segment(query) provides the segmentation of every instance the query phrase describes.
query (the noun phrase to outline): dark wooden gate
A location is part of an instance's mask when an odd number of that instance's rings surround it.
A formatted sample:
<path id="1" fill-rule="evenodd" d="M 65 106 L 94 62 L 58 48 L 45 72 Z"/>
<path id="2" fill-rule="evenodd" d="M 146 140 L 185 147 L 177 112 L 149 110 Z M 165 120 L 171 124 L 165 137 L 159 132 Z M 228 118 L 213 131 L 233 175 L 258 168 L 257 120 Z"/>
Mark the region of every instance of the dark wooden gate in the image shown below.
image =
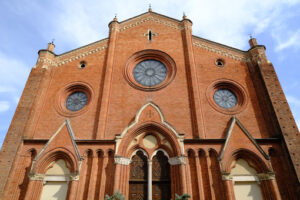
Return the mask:
<path id="1" fill-rule="evenodd" d="M 133 155 L 132 161 L 130 165 L 130 171 L 129 190 L 129 199 L 132 200 L 146 200 L 147 198 L 147 157 L 145 156 L 144 155 L 142 151 L 138 151 L 134 157 Z"/>
<path id="2" fill-rule="evenodd" d="M 152 200 L 168 200 L 171 198 L 170 179 L 170 166 L 168 162 L 168 159 L 161 150 L 154 157 L 152 161 Z"/>

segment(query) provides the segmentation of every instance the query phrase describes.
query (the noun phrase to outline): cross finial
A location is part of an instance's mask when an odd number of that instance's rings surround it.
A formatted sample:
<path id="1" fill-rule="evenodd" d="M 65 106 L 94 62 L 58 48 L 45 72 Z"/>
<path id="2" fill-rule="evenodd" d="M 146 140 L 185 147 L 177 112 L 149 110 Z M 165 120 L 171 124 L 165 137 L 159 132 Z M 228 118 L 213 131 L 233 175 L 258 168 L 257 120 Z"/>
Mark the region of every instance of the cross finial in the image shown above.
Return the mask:
<path id="1" fill-rule="evenodd" d="M 148 11 L 151 12 L 152 12 L 151 3 L 149 3 L 149 6 Z"/>
<path id="2" fill-rule="evenodd" d="M 248 34 L 250 39 L 254 38 L 252 36 L 252 34 Z"/>
<path id="3" fill-rule="evenodd" d="M 54 44 L 55 39 L 53 38 L 51 42 L 51 44 Z"/>

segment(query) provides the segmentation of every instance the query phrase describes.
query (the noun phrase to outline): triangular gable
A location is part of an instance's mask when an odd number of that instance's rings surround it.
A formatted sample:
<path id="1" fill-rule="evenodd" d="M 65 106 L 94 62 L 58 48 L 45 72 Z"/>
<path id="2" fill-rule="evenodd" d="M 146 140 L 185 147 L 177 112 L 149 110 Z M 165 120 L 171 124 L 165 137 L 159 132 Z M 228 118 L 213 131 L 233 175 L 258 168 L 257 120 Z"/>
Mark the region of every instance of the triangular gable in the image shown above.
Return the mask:
<path id="1" fill-rule="evenodd" d="M 68 142 L 68 138 L 71 143 L 73 147 L 74 152 L 79 162 L 81 159 L 81 157 L 77 146 L 75 141 L 75 137 L 69 119 L 66 119 L 61 125 L 58 129 L 51 137 L 48 141 L 40 151 L 34 159 L 34 162 L 36 162 L 43 154 L 52 149 L 56 147 L 66 147 L 63 145 L 57 144 L 56 140 L 60 139 L 60 137 L 65 140 L 64 141 L 64 142 Z"/>
<path id="2" fill-rule="evenodd" d="M 151 21 L 161 24 L 162 24 L 168 27 L 180 30 L 184 29 L 183 28 L 182 24 L 181 26 L 181 21 L 164 15 L 158 13 L 152 12 L 146 12 L 142 14 L 128 19 L 120 22 L 117 23 L 119 23 L 119 27 L 118 29 L 119 31 L 123 31 L 133 27 L 137 26 L 146 22 Z"/>
<path id="3" fill-rule="evenodd" d="M 223 147 L 219 156 L 219 160 L 222 160 L 225 152 L 228 146 L 228 144 L 232 139 L 231 140 L 232 136 L 233 130 L 236 124 L 238 125 L 238 126 L 241 130 L 247 137 L 252 143 L 256 148 L 263 156 L 266 160 L 269 160 L 269 157 L 261 147 L 255 140 L 249 132 L 238 119 L 234 116 L 231 119 L 231 123 L 229 128 L 227 132 L 226 139 L 225 143 L 224 143 Z"/>

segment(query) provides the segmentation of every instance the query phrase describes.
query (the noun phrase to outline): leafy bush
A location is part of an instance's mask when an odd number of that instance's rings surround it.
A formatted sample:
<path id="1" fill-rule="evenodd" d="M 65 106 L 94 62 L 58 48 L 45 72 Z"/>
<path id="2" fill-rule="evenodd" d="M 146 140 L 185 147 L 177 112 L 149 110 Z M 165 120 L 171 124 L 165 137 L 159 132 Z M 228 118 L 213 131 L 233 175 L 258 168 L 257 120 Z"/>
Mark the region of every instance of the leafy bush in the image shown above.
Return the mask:
<path id="1" fill-rule="evenodd" d="M 180 197 L 178 194 L 175 194 L 175 200 L 187 200 L 192 197 L 190 195 L 185 193 L 186 194 L 182 194 Z"/>
<path id="2" fill-rule="evenodd" d="M 125 200 L 125 198 L 123 194 L 118 190 L 119 191 L 117 191 L 111 196 L 110 196 L 106 194 L 104 200 Z"/>

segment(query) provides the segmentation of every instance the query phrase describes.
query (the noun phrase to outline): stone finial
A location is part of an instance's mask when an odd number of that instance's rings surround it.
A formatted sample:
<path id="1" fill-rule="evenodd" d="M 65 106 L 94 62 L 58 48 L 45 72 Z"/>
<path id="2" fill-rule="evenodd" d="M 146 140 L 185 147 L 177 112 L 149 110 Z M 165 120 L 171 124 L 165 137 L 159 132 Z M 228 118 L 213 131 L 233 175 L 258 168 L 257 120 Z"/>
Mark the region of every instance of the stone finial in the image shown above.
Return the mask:
<path id="1" fill-rule="evenodd" d="M 148 12 L 152 12 L 151 4 L 149 4 Z"/>
<path id="2" fill-rule="evenodd" d="M 183 14 L 183 18 L 182 16 L 183 20 L 186 19 L 187 19 L 187 17 L 184 11 Z"/>
<path id="3" fill-rule="evenodd" d="M 47 50 L 49 51 L 54 52 L 55 45 L 54 44 L 54 40 L 51 41 L 53 42 L 48 43 Z"/>
<path id="4" fill-rule="evenodd" d="M 117 16 L 117 14 L 115 14 L 113 21 L 117 22 L 118 21 Z"/>
<path id="5" fill-rule="evenodd" d="M 251 48 L 257 46 L 258 44 L 256 40 L 256 38 L 252 38 L 252 36 L 250 36 L 250 38 L 249 43 Z"/>

